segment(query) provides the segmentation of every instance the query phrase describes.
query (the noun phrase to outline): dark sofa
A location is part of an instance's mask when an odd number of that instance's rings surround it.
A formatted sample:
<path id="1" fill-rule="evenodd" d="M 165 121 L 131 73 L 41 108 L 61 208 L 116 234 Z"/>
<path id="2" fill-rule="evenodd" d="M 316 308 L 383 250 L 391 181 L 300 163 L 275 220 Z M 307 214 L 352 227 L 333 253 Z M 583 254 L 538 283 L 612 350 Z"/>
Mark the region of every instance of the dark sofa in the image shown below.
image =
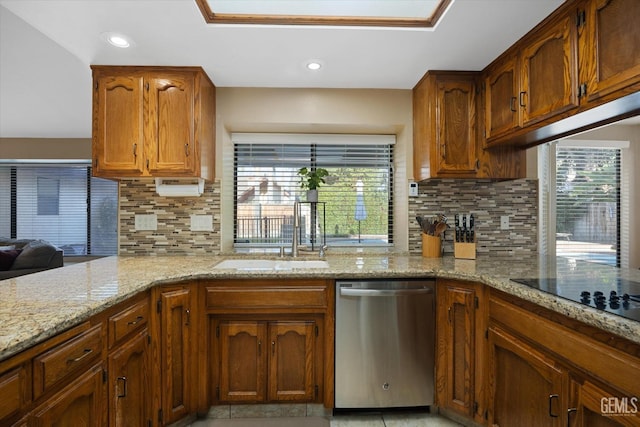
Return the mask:
<path id="1" fill-rule="evenodd" d="M 63 266 L 63 251 L 50 243 L 43 240 L 33 239 L 10 239 L 0 237 L 0 280 L 7 279 Z"/>

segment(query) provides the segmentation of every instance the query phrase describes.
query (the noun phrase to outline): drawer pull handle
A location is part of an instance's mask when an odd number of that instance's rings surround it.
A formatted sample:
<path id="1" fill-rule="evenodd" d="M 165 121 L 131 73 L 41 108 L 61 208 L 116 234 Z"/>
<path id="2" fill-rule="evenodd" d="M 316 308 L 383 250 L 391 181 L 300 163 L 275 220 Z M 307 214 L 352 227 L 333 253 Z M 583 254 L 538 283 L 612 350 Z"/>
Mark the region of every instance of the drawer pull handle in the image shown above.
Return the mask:
<path id="1" fill-rule="evenodd" d="M 275 348 L 276 344 L 275 341 L 272 341 L 272 354 L 275 355 Z"/>
<path id="2" fill-rule="evenodd" d="M 186 326 L 190 325 L 190 310 L 188 309 L 185 310 L 186 318 L 185 324 Z"/>
<path id="3" fill-rule="evenodd" d="M 93 350 L 91 349 L 84 349 L 84 351 L 82 355 L 76 358 L 72 358 L 67 360 L 67 364 L 70 364 L 78 362 L 85 358 L 93 352 Z"/>
<path id="4" fill-rule="evenodd" d="M 127 393 L 127 378 L 123 376 L 117 378 L 117 381 L 122 382 L 122 387 L 118 387 L 119 390 L 122 390 L 122 392 L 116 396 L 119 398 L 121 398 L 126 397 Z"/>
<path id="5" fill-rule="evenodd" d="M 186 157 L 188 157 L 190 153 L 189 148 L 189 144 L 187 143 L 188 144 L 184 144 L 185 149 L 185 153 Z"/>
<path id="6" fill-rule="evenodd" d="M 517 99 L 515 96 L 513 97 L 511 97 L 510 104 L 510 109 L 512 112 L 516 112 L 517 111 L 515 106 Z"/>
<path id="7" fill-rule="evenodd" d="M 571 421 L 570 421 L 572 413 L 577 412 L 577 408 L 569 408 L 567 412 L 567 427 L 570 427 L 571 425 Z"/>
<path id="8" fill-rule="evenodd" d="M 131 325 L 135 325 L 144 319 L 144 317 L 142 316 L 137 316 L 135 320 L 134 321 L 130 321 L 126 324 Z"/>
<path id="9" fill-rule="evenodd" d="M 526 107 L 526 105 L 524 101 L 524 96 L 525 96 L 527 92 L 523 91 L 519 93 L 519 105 L 522 107 Z"/>
<path id="10" fill-rule="evenodd" d="M 552 403 L 554 399 L 559 399 L 559 395 L 555 394 L 551 394 L 550 396 L 549 394 L 549 408 L 548 413 L 549 411 L 549 416 L 553 418 L 557 418 L 559 415 L 553 413 L 552 407 Z"/>

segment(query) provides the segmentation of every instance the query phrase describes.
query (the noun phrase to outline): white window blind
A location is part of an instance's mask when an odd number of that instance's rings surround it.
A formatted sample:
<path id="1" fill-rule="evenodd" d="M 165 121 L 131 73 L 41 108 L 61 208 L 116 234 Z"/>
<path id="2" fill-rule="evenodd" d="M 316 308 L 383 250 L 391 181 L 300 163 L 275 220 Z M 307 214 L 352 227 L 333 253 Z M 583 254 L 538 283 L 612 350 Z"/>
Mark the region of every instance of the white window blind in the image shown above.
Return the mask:
<path id="1" fill-rule="evenodd" d="M 325 183 L 319 188 L 319 205 L 302 205 L 304 243 L 322 243 L 321 238 L 325 236 L 327 245 L 388 245 L 392 243 L 393 218 L 392 213 L 392 167 L 393 137 L 360 135 L 303 135 L 269 134 L 263 139 L 254 135 L 234 134 L 235 160 L 235 242 L 237 246 L 244 244 L 256 244 L 280 246 L 291 243 L 292 233 L 293 204 L 297 200 L 306 201 L 297 172 L 301 167 L 326 169 L 329 173 Z"/>
<path id="2" fill-rule="evenodd" d="M 21 239 L 40 239 L 48 241 L 64 250 L 65 256 L 82 255 L 112 255 L 117 253 L 117 183 L 110 181 L 91 177 L 90 167 L 86 165 L 31 165 L 16 164 L 0 166 L 0 216 L 0 236 Z"/>
<path id="3" fill-rule="evenodd" d="M 620 262 L 620 223 L 621 201 L 621 148 L 583 147 L 558 144 L 556 148 L 556 195 L 555 199 L 556 215 L 556 255 L 619 266 Z"/>

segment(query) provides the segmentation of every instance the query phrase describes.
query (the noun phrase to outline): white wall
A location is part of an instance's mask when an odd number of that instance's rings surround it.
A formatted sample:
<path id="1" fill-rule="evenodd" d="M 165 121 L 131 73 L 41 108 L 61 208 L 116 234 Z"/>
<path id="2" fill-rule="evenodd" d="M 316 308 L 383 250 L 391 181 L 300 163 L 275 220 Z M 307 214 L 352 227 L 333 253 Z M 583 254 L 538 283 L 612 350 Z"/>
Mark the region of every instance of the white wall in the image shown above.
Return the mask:
<path id="1" fill-rule="evenodd" d="M 217 119 L 216 176 L 221 182 L 221 250 L 226 251 L 233 249 L 233 147 L 230 132 L 341 133 L 396 134 L 396 144 L 394 152 L 394 242 L 396 251 L 408 251 L 408 201 L 407 197 L 408 177 L 412 177 L 412 94 L 410 90 L 313 89 L 227 88 L 217 88 Z"/>

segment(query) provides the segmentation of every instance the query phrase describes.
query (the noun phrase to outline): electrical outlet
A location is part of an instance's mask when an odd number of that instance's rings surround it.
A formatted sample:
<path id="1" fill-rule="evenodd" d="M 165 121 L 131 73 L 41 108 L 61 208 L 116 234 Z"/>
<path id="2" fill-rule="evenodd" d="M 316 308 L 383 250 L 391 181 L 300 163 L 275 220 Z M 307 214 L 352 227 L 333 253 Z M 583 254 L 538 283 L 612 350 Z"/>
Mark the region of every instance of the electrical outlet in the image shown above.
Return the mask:
<path id="1" fill-rule="evenodd" d="M 500 217 L 500 229 L 503 230 L 509 230 L 509 217 L 508 215 L 504 215 Z"/>
<path id="2" fill-rule="evenodd" d="M 190 231 L 213 231 L 213 215 L 190 215 Z"/>
<path id="3" fill-rule="evenodd" d="M 146 231 L 150 230 L 153 231 L 157 230 L 157 214 L 135 214 L 135 231 Z"/>

